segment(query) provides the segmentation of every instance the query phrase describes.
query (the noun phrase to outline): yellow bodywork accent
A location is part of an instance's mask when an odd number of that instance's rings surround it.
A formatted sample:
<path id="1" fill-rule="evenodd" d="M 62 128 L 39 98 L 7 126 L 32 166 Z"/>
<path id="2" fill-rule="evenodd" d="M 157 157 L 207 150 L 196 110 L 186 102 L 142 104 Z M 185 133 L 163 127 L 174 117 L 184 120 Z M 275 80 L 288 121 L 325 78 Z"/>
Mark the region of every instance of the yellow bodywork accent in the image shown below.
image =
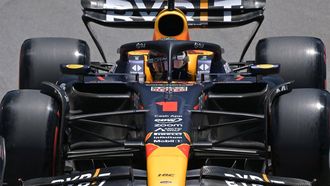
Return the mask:
<path id="1" fill-rule="evenodd" d="M 270 183 L 270 182 L 266 174 L 262 174 L 263 177 L 266 182 Z"/>
<path id="2" fill-rule="evenodd" d="M 200 21 L 204 21 L 207 22 L 208 20 L 208 13 L 206 10 L 205 12 L 201 12 L 200 15 Z M 204 9 L 204 10 L 208 9 L 208 0 L 201 0 L 200 3 L 200 9 Z"/>
<path id="3" fill-rule="evenodd" d="M 188 52 L 189 61 L 188 62 L 188 73 L 192 76 L 191 81 L 195 81 L 196 80 L 197 66 L 198 56 L 201 55 L 209 55 L 209 56 L 213 55 L 213 52 L 207 51 L 198 50 L 194 51 Z"/>
<path id="4" fill-rule="evenodd" d="M 188 159 L 183 152 L 176 147 L 159 147 L 150 154 L 147 158 L 147 168 L 148 186 L 185 186 L 187 169 Z"/>
<path id="5" fill-rule="evenodd" d="M 198 55 L 196 54 L 188 54 L 189 58 L 188 65 L 188 74 L 190 74 L 192 78 L 191 80 L 195 80 L 196 78 L 196 74 L 197 70 L 196 72 L 197 66 L 197 59 Z"/>
<path id="6" fill-rule="evenodd" d="M 98 169 L 96 169 L 94 174 L 93 177 L 94 178 L 95 178 L 99 175 L 100 171 L 99 167 Z"/>
<path id="7" fill-rule="evenodd" d="M 66 68 L 71 69 L 79 69 L 84 67 L 84 65 L 76 64 L 69 64 L 65 66 Z"/>
<path id="8" fill-rule="evenodd" d="M 93 178 L 99 177 L 98 176 L 100 172 L 100 170 L 98 167 L 95 171 L 95 174 L 94 172 Z M 94 183 L 93 181 L 91 185 L 95 185 L 97 183 L 95 180 Z"/>
<path id="9" fill-rule="evenodd" d="M 165 9 L 158 14 L 155 21 L 154 30 L 154 35 L 153 39 L 156 40 L 165 39 L 163 38 L 167 38 L 170 36 L 163 35 L 159 30 L 159 20 L 164 16 L 171 15 L 175 15 L 181 18 L 184 22 L 183 29 L 181 33 L 175 36 L 171 36 L 171 38 L 175 38 L 177 40 L 188 40 L 190 39 L 189 34 L 188 23 L 185 15 L 181 10 L 177 9 L 170 11 L 166 9 Z"/>
<path id="10" fill-rule="evenodd" d="M 260 64 L 258 65 L 255 66 L 262 69 L 268 69 L 276 67 L 275 66 L 271 64 Z"/>
<path id="11" fill-rule="evenodd" d="M 149 50 L 137 50 L 135 51 L 131 51 L 127 54 L 130 55 L 143 55 L 144 57 L 144 70 L 146 78 L 146 83 L 151 82 L 153 81 L 151 73 L 149 67 L 147 66 L 147 62 L 148 58 Z"/>

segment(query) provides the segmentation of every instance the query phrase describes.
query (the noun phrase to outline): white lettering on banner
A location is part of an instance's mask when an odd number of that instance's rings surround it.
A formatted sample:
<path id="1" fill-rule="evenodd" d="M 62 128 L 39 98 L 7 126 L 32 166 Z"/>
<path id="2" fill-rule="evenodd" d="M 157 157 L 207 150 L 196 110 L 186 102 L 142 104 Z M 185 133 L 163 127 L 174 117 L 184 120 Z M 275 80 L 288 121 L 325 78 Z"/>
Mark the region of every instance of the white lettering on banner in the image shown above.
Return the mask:
<path id="1" fill-rule="evenodd" d="M 183 127 L 183 125 L 181 124 L 155 124 L 155 127 Z"/>
<path id="2" fill-rule="evenodd" d="M 183 134 L 181 133 L 154 133 L 154 136 L 180 136 Z"/>
<path id="3" fill-rule="evenodd" d="M 182 131 L 182 128 L 157 128 L 157 129 L 153 131 L 155 132 L 178 132 Z"/>
<path id="4" fill-rule="evenodd" d="M 214 2 L 214 6 L 217 7 L 231 8 L 233 6 L 238 6 L 242 5 L 242 0 L 215 0 Z"/>
<path id="5" fill-rule="evenodd" d="M 154 143 L 173 143 L 176 141 L 174 140 L 154 140 Z"/>
<path id="6" fill-rule="evenodd" d="M 73 177 L 68 177 L 64 179 L 65 178 L 53 180 L 52 179 L 51 183 L 62 183 L 78 180 L 82 180 L 92 178 L 92 174 L 90 173 L 84 173 L 86 174 L 78 175 L 76 176 L 72 178 Z M 97 176 L 98 177 L 106 177 L 111 175 L 111 173 L 109 172 L 105 172 L 107 173 L 102 173 Z M 78 184 L 78 186 L 89 186 L 90 184 L 90 182 L 86 182 Z M 106 181 L 103 181 L 101 182 L 96 186 L 101 186 L 105 184 Z"/>
<path id="7" fill-rule="evenodd" d="M 194 9 L 194 5 L 188 1 L 182 1 L 180 2 L 176 2 L 175 5 L 177 7 L 182 7 L 188 9 Z M 193 16 L 194 16 L 194 12 L 188 12 L 187 11 L 186 16 L 187 21 L 194 21 Z"/>
<path id="8" fill-rule="evenodd" d="M 144 19 L 146 21 L 153 21 L 156 16 L 158 13 L 159 12 L 152 11 L 148 14 L 147 12 L 143 11 L 141 11 L 140 14 Z M 164 1 L 162 0 L 156 0 L 152 7 L 152 9 L 160 9 Z M 143 1 L 141 0 L 136 0 L 135 2 L 138 8 L 141 9 L 146 9 L 146 7 Z"/>
<path id="9" fill-rule="evenodd" d="M 121 10 L 128 9 L 133 9 L 133 5 L 129 2 L 125 0 L 106 0 L 106 2 L 104 6 L 104 8 L 113 9 Z"/>
<path id="10" fill-rule="evenodd" d="M 134 9 L 135 7 L 130 1 L 124 0 L 106 0 L 106 3 L 104 4 L 104 8 L 112 9 L 117 10 Z M 108 11 L 106 18 L 107 21 L 113 22 L 117 19 L 124 21 L 130 22 L 134 21 L 132 17 L 133 15 L 133 11 L 125 11 L 124 14 L 119 15 L 112 11 Z M 215 0 L 214 7 L 219 7 L 230 8 L 233 6 L 242 6 L 242 0 Z M 153 21 L 158 13 L 159 12 L 153 11 L 148 12 L 146 11 L 140 11 L 139 13 L 144 21 Z M 195 9 L 194 5 L 191 1 L 184 0 L 175 3 L 175 6 L 184 9 Z M 166 8 L 167 1 L 163 0 L 156 0 L 152 6 L 147 8 L 155 10 L 158 9 Z M 134 0 L 137 9 L 147 9 L 145 1 L 141 0 Z M 224 22 L 228 22 L 232 20 L 232 16 L 230 11 L 224 11 Z M 186 12 L 187 21 L 194 21 L 194 17 L 195 13 L 193 12 Z"/>
<path id="11" fill-rule="evenodd" d="M 161 124 L 168 124 L 181 122 L 183 119 L 181 118 L 162 118 L 158 119 L 155 119 L 154 121 Z"/>
<path id="12" fill-rule="evenodd" d="M 237 6 L 242 5 L 242 1 L 240 0 L 215 0 L 214 5 L 217 7 L 231 8 L 233 6 Z M 224 22 L 230 22 L 232 20 L 232 16 L 231 11 L 224 11 Z"/>
<path id="13" fill-rule="evenodd" d="M 267 182 L 262 177 L 254 175 L 243 175 L 236 173 L 237 174 L 232 174 L 224 173 L 225 177 L 234 178 L 238 178 L 248 180 L 259 181 L 263 182 Z M 246 186 L 251 185 L 241 182 L 229 181 L 225 181 L 228 186 Z M 281 184 L 285 185 L 285 183 L 284 181 L 270 180 L 268 180 L 272 183 Z M 261 186 L 263 185 L 257 184 L 251 184 L 253 186 Z"/>

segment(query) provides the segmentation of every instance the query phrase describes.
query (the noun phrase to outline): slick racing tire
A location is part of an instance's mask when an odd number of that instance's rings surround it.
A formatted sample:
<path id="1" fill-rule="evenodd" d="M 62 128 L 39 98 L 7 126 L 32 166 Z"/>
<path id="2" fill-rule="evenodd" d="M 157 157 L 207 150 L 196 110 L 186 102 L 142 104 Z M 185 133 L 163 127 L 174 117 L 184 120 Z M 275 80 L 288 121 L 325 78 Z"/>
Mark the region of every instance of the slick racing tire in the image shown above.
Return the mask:
<path id="1" fill-rule="evenodd" d="M 293 83 L 294 88 L 314 88 L 325 89 L 326 71 L 326 60 L 325 47 L 323 43 L 320 39 L 312 37 L 274 37 L 260 40 L 257 45 L 256 50 L 256 64 L 280 64 L 280 74 L 284 81 L 295 81 L 294 85 Z"/>
<path id="2" fill-rule="evenodd" d="M 25 41 L 22 45 L 20 54 L 19 77 L 19 89 L 40 89 L 41 83 L 44 81 L 46 81 L 54 83 L 59 80 L 62 75 L 60 68 L 60 64 L 90 64 L 90 59 L 89 48 L 86 42 L 81 40 L 74 39 L 68 38 L 33 38 Z"/>
<path id="3" fill-rule="evenodd" d="M 55 101 L 50 97 L 37 90 L 15 90 L 7 93 L 4 97 L 1 103 L 0 120 L 0 135 L 5 138 L 6 146 L 6 152 L 7 156 L 5 172 L 5 181 L 10 185 L 17 185 L 17 179 L 21 178 L 23 180 L 32 178 L 52 175 L 56 157 L 56 143 L 57 135 L 56 135 L 59 122 L 59 119 L 57 115 L 58 107 Z"/>
<path id="4" fill-rule="evenodd" d="M 270 138 L 272 162 L 272 167 L 275 175 L 300 178 L 311 180 L 315 179 L 320 179 L 324 173 L 328 173 L 329 169 L 329 122 L 330 94 L 326 91 L 318 89 L 293 89 L 291 93 L 285 94 L 274 100 L 272 107 L 270 129 Z"/>

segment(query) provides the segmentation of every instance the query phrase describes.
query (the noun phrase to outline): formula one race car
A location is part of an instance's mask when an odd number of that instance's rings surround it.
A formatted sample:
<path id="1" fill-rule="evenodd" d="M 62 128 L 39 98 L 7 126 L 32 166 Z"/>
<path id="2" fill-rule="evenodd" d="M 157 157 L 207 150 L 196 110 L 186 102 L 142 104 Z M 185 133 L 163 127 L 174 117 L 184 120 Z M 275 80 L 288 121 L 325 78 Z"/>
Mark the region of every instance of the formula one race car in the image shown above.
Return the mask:
<path id="1" fill-rule="evenodd" d="M 320 39 L 309 37 L 278 37 L 262 39 L 257 45 L 255 61 L 243 62 L 243 57 L 263 20 L 265 0 L 206 0 L 190 1 L 94 0 L 82 0 L 84 22 L 105 62 L 90 62 L 89 46 L 84 41 L 66 38 L 37 38 L 26 40 L 21 47 L 19 89 L 7 93 L 1 102 L 0 121 L 0 150 L 1 182 L 11 185 L 144 185 L 154 186 L 215 185 L 243 186 L 252 185 L 329 185 L 329 121 L 330 95 L 325 89 L 326 74 L 324 45 Z M 243 52 L 240 62 L 227 64 L 222 57 L 222 48 L 216 44 L 189 40 L 189 28 L 215 28 L 240 26 L 253 22 L 258 24 Z M 153 40 L 124 44 L 119 49 L 120 58 L 114 66 L 106 62 L 106 57 L 90 26 L 91 22 L 111 27 L 154 28 Z"/>

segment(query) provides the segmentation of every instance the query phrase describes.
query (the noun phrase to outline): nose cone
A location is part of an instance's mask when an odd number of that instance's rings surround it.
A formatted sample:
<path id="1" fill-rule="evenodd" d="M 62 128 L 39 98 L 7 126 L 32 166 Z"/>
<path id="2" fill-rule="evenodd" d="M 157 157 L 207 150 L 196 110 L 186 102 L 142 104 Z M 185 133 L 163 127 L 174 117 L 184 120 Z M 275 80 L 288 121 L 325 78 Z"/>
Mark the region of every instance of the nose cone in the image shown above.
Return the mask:
<path id="1" fill-rule="evenodd" d="M 154 30 L 154 35 L 153 39 L 156 40 L 160 40 L 169 38 L 179 40 L 190 40 L 187 20 L 184 13 L 177 9 L 173 9 L 175 10 L 162 10 L 156 18 Z"/>
<path id="2" fill-rule="evenodd" d="M 171 186 L 186 186 L 186 175 L 188 163 L 188 157 L 190 146 L 187 144 L 182 144 L 175 147 L 159 147 L 155 145 L 151 144 L 146 144 L 147 160 L 147 168 L 148 186 L 164 186 L 162 185 Z"/>

